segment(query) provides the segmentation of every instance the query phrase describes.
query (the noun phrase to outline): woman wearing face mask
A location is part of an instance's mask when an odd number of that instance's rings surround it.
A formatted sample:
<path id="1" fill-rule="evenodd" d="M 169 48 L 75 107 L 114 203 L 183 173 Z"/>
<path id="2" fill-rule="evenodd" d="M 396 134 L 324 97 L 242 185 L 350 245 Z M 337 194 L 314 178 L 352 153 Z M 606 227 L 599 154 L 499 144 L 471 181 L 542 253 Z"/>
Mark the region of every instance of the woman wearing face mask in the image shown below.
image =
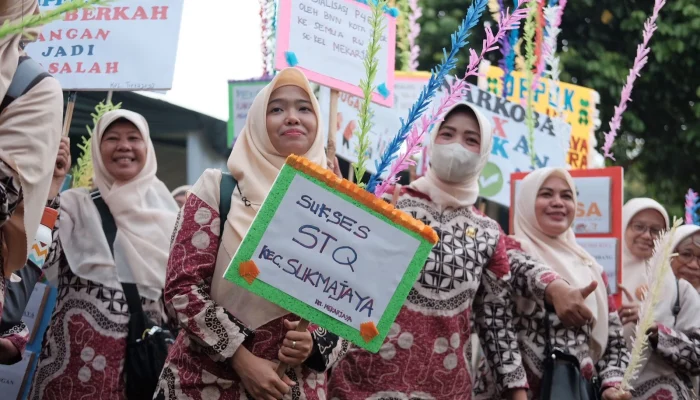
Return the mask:
<path id="1" fill-rule="evenodd" d="M 700 375 L 700 321 L 697 317 L 697 312 L 700 308 L 700 296 L 688 281 L 669 275 L 662 289 L 664 294 L 654 311 L 654 322 L 649 339 L 651 344 L 637 378 L 632 382 L 634 399 L 644 400 L 653 399 L 692 399 L 691 377 Z M 623 222 L 626 226 L 623 272 L 623 280 L 626 286 L 623 311 L 630 310 L 630 315 L 625 318 L 625 337 L 630 345 L 638 317 L 639 304 L 643 301 L 647 287 L 646 266 L 654 251 L 654 242 L 662 231 L 668 228 L 668 216 L 662 206 L 652 199 L 632 199 L 623 207 Z M 679 254 L 671 260 L 672 269 L 678 273 L 683 269 L 700 267 L 696 256 L 700 256 L 700 226 L 680 226 L 672 240 L 673 252 Z M 697 236 L 697 246 L 692 240 Z"/>
<path id="2" fill-rule="evenodd" d="M 176 220 L 177 207 L 165 185 L 156 177 L 157 163 L 146 120 L 139 114 L 125 110 L 116 110 L 107 113 L 99 119 L 93 138 L 92 154 L 95 190 L 73 189 L 60 194 L 60 216 L 55 229 L 56 235 L 45 267 L 58 276 L 58 299 L 44 342 L 30 397 L 37 400 L 43 398 L 80 399 L 120 399 L 124 397 L 123 363 L 126 351 L 129 311 L 121 283 L 135 283 L 142 299 L 142 308 L 153 322 L 160 324 L 165 320 L 162 298 L 170 236 Z M 117 229 L 113 254 L 105 236 L 96 202 L 102 201 L 106 204 L 115 221 Z"/>
<path id="3" fill-rule="evenodd" d="M 170 352 L 161 376 L 159 399 L 201 398 L 206 399 L 244 399 L 248 395 L 255 399 L 325 399 L 325 371 L 345 350 L 348 344 L 321 328 L 299 332 L 295 331 L 299 318 L 223 278 L 224 273 L 285 161 L 289 154 L 302 155 L 318 165 L 327 166 L 323 145 L 323 126 L 319 119 L 319 106 L 306 77 L 298 69 L 290 68 L 282 71 L 257 95 L 248 114 L 245 126 L 235 143 L 228 162 L 228 169 L 237 181 L 231 200 L 231 207 L 224 223 L 223 236 L 219 238 L 222 218 L 218 212 L 222 173 L 218 170 L 207 170 L 192 188 L 181 213 L 174 236 L 168 270 L 165 298 L 182 329 Z M 282 379 L 276 375 L 276 359 L 293 366 Z"/>
<path id="4" fill-rule="evenodd" d="M 472 397 L 471 373 L 466 354 L 470 354 L 470 319 L 478 327 L 487 359 L 496 375 L 496 386 L 510 398 L 524 398 L 527 384 L 511 320 L 509 283 L 510 273 L 504 235 L 496 222 L 478 212 L 474 206 L 478 196 L 478 178 L 491 153 L 492 129 L 488 120 L 466 102 L 454 106 L 431 134 L 431 163 L 426 175 L 405 188 L 397 187 L 386 199 L 395 203 L 397 207 L 434 228 L 441 239 L 433 250 L 378 354 L 371 354 L 362 350 L 351 351 L 333 370 L 329 388 L 332 399 L 348 400 L 397 398 L 468 399 Z M 536 272 L 523 270 L 530 278 L 531 285 L 542 287 L 542 296 L 547 285 Z"/>
<path id="5" fill-rule="evenodd" d="M 545 263 L 574 287 L 594 289 L 585 298 L 585 304 L 592 316 L 590 322 L 582 327 L 567 327 L 555 312 L 549 312 L 542 304 L 523 299 L 517 299 L 516 320 L 520 347 L 523 351 L 524 364 L 526 368 L 531 398 L 539 398 L 545 352 L 545 341 L 548 337 L 552 347 L 573 355 L 578 359 L 582 375 L 590 382 L 597 380 L 604 400 L 629 399 L 631 394 L 619 391 L 616 387 L 621 381 L 628 362 L 628 354 L 622 334 L 622 327 L 613 299 L 609 298 L 606 275 L 593 257 L 577 244 L 571 227 L 575 216 L 576 200 L 575 186 L 571 177 L 566 170 L 559 168 L 542 168 L 527 175 L 521 183 L 516 198 L 514 224 L 514 238 L 526 253 Z M 550 329 L 545 330 L 545 317 L 549 320 Z"/>

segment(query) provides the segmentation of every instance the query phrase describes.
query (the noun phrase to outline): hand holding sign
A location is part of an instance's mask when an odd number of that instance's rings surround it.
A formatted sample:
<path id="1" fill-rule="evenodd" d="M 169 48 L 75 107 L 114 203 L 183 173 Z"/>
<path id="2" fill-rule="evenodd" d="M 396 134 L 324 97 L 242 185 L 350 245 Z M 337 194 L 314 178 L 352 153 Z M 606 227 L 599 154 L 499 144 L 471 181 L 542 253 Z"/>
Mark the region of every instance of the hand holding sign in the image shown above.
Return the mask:
<path id="1" fill-rule="evenodd" d="M 562 280 L 557 280 L 550 283 L 545 291 L 546 300 L 554 306 L 557 315 L 564 325 L 568 327 L 580 327 L 589 323 L 593 318 L 593 314 L 584 303 L 585 299 L 594 292 L 597 286 L 597 282 L 593 281 L 585 287 L 580 289 L 576 288 L 570 286 Z"/>

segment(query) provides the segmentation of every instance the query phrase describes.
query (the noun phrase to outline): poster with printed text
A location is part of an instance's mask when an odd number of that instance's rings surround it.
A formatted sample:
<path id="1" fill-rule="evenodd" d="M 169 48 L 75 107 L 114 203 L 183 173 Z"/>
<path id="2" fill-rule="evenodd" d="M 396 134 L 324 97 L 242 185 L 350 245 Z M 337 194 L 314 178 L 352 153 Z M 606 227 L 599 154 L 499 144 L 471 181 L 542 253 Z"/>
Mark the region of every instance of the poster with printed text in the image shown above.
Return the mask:
<path id="1" fill-rule="evenodd" d="M 320 1 L 316 0 L 280 0 L 278 10 L 278 20 L 275 53 L 275 69 L 280 70 L 291 66 L 301 69 L 311 81 L 343 92 L 362 97 L 362 92 L 358 84 L 366 77 L 364 61 L 372 31 L 370 23 L 371 12 L 369 6 L 357 0 Z M 385 11 L 383 24 L 386 28 L 380 40 L 380 49 L 377 55 L 378 64 L 377 73 L 374 83 L 377 89 L 372 96 L 372 101 L 390 108 L 394 101 L 394 74 L 396 38 L 396 19 Z"/>
<path id="2" fill-rule="evenodd" d="M 252 105 L 253 101 L 257 95 L 271 80 L 249 80 L 247 81 L 229 81 L 229 86 L 228 90 L 229 98 L 229 118 L 227 128 L 228 132 L 227 139 L 227 144 L 230 149 L 233 145 L 235 139 L 244 127 L 247 118 L 248 112 Z"/>
<path id="3" fill-rule="evenodd" d="M 115 0 L 106 5 L 67 13 L 62 18 L 43 27 L 36 41 L 27 45 L 26 52 L 60 82 L 64 90 L 103 90 L 124 91 L 147 90 L 169 90 L 172 86 L 173 77 L 183 4 L 183 0 Z M 66 0 L 39 0 L 40 9 L 43 13 L 59 6 Z"/>
<path id="4" fill-rule="evenodd" d="M 552 91 L 552 80 L 542 77 L 534 93 L 534 111 L 553 117 L 557 115 L 557 109 L 561 106 L 564 116 L 564 121 L 571 126 L 570 142 L 567 151 L 567 163 L 574 169 L 588 169 L 588 154 L 591 146 L 590 139 L 600 124 L 597 107 L 600 100 L 599 94 L 592 89 L 565 82 L 560 82 L 557 90 Z M 479 78 L 478 84 L 480 88 L 500 97 L 519 103 L 525 99 L 528 93 L 525 74 L 519 71 L 515 71 L 504 77 L 503 70 L 485 61 L 480 66 L 480 72 L 484 75 Z"/>

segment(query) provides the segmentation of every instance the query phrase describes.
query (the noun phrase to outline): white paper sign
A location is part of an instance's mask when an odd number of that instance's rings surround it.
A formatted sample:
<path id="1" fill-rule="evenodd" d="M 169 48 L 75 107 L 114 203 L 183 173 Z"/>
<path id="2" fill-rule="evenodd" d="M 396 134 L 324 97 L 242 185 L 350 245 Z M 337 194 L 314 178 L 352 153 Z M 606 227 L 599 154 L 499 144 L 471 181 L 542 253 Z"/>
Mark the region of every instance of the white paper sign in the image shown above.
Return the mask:
<path id="1" fill-rule="evenodd" d="M 577 243 L 586 250 L 589 254 L 595 258 L 598 263 L 602 266 L 607 276 L 610 287 L 612 293 L 617 293 L 617 274 L 619 266 L 618 251 L 618 243 L 617 238 L 577 238 Z"/>
<path id="2" fill-rule="evenodd" d="M 258 279 L 330 315 L 340 321 L 359 330 L 362 323 L 371 321 L 377 325 L 420 244 L 419 240 L 311 182 L 303 176 L 296 175 L 278 208 L 288 212 L 277 212 L 270 222 L 255 251 L 253 259 L 260 271 Z M 300 249 L 305 256 L 299 257 Z"/>
<path id="3" fill-rule="evenodd" d="M 493 143 L 489 160 L 479 179 L 480 196 L 505 206 L 510 206 L 510 176 L 512 172 L 529 171 L 533 170 L 529 150 L 528 130 L 525 124 L 525 108 L 519 104 L 513 103 L 482 90 L 471 84 L 471 90 L 467 92 L 465 100 L 479 110 L 491 123 L 494 129 L 493 138 Z M 537 168 L 546 167 L 565 167 L 570 132 L 566 132 L 563 137 L 554 136 L 553 121 L 545 115 L 538 115 L 536 122 L 534 146 L 537 159 Z"/>
<path id="4" fill-rule="evenodd" d="M 610 177 L 579 177 L 574 179 L 578 193 L 577 200 L 578 201 L 577 208 L 576 219 L 574 223 L 574 231 L 578 234 L 582 233 L 589 234 L 606 234 L 610 233 L 612 229 L 611 224 L 612 217 L 611 210 L 611 189 L 612 182 Z"/>
<path id="5" fill-rule="evenodd" d="M 163 90 L 171 88 L 182 12 L 183 0 L 115 0 L 107 5 L 65 14 L 62 19 L 44 26 L 36 42 L 30 44 L 25 48 L 28 54 L 59 80 L 64 90 Z M 40 9 L 43 13 L 61 5 L 67 0 L 39 0 Z"/>
<path id="6" fill-rule="evenodd" d="M 371 13 L 369 7 L 355 0 L 336 0 L 332 1 L 310 0 L 280 0 L 279 10 L 275 65 L 277 69 L 293 66 L 303 69 L 310 80 L 325 86 L 356 95 L 362 95 L 358 85 L 366 76 L 364 61 L 372 30 L 370 23 Z M 384 12 L 383 24 L 386 28 L 380 40 L 380 48 L 377 54 L 378 66 L 374 85 L 384 85 L 387 89 L 385 97 L 375 91 L 372 101 L 389 107 L 393 104 L 394 92 L 395 19 Z"/>

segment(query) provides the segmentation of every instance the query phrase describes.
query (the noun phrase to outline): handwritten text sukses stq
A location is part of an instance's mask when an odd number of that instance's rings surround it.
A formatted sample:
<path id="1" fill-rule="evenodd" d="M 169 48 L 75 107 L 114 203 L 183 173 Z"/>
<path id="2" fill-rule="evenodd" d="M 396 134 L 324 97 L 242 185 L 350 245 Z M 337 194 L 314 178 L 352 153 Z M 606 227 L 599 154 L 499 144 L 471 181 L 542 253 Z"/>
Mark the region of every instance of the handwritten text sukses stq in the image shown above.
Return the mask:
<path id="1" fill-rule="evenodd" d="M 328 255 L 333 262 L 340 266 L 349 268 L 352 273 L 356 272 L 356 263 L 358 259 L 358 252 L 341 237 L 337 237 L 323 229 L 323 225 L 335 225 L 339 226 L 352 235 L 362 240 L 368 239 L 371 232 L 370 227 L 358 223 L 357 219 L 353 218 L 339 210 L 334 210 L 325 204 L 316 202 L 309 195 L 302 195 L 296 203 L 301 209 L 309 211 L 319 218 L 320 227 L 312 224 L 306 224 L 299 227 L 296 234 L 292 236 L 291 240 L 303 248 Z M 369 296 L 363 296 L 345 280 L 340 282 L 328 273 L 323 273 L 303 265 L 302 261 L 296 258 L 288 258 L 273 250 L 270 245 L 264 245 L 256 258 L 270 261 L 281 270 L 312 287 L 320 290 L 332 300 L 339 303 L 345 301 L 354 308 L 355 312 L 366 313 L 367 317 L 371 317 L 375 301 Z M 341 318 L 348 322 L 352 322 L 352 318 L 346 312 Z"/>

